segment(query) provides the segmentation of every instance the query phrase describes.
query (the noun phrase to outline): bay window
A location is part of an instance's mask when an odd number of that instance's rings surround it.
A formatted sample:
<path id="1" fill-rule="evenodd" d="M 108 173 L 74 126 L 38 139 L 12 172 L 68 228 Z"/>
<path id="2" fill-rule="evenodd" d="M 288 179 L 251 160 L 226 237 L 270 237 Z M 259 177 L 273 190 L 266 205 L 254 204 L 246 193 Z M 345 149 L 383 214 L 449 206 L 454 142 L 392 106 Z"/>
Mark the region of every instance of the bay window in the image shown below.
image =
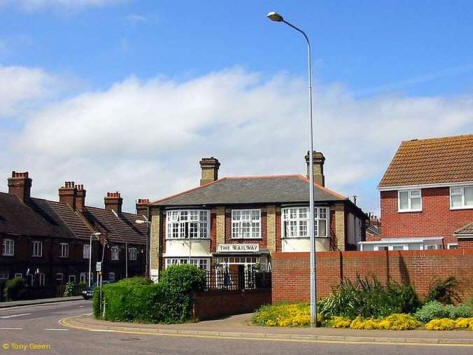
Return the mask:
<path id="1" fill-rule="evenodd" d="M 309 207 L 291 207 L 282 209 L 282 238 L 309 238 L 309 233 L 308 227 L 309 225 Z M 314 235 L 317 237 L 328 237 L 329 235 L 328 229 L 329 223 L 329 207 L 314 207 Z"/>
<path id="2" fill-rule="evenodd" d="M 415 190 L 402 190 L 398 191 L 398 212 L 415 212 L 422 211 L 422 201 L 421 192 L 420 188 Z"/>
<path id="3" fill-rule="evenodd" d="M 210 224 L 210 215 L 208 210 L 171 210 L 166 212 L 166 239 L 208 239 L 210 234 L 209 230 Z"/>
<path id="4" fill-rule="evenodd" d="M 165 261 L 165 267 L 167 268 L 171 266 L 185 264 L 190 264 L 204 270 L 210 270 L 210 263 L 208 258 L 197 258 L 191 257 L 193 258 L 166 258 Z"/>
<path id="5" fill-rule="evenodd" d="M 458 187 L 450 187 L 450 206 L 452 209 L 473 208 L 473 186 L 462 186 Z"/>
<path id="6" fill-rule="evenodd" d="M 232 210 L 232 238 L 249 239 L 257 239 L 261 238 L 261 210 L 257 209 L 247 209 L 243 210 Z"/>

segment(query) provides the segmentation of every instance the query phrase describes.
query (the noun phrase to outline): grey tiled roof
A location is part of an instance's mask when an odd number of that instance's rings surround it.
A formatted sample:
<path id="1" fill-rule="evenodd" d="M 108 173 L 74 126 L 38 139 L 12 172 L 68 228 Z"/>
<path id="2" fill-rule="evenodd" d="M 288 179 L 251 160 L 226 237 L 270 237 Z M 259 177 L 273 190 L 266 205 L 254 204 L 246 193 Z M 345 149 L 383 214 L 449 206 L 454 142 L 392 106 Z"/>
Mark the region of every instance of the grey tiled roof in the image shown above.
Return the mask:
<path id="1" fill-rule="evenodd" d="M 309 199 L 309 181 L 305 176 L 299 175 L 283 175 L 279 176 L 247 177 L 239 177 L 223 178 L 209 184 L 199 187 L 153 202 L 153 205 L 160 206 L 209 205 L 228 204 L 269 203 L 278 203 L 307 202 Z M 320 202 L 329 201 L 342 201 L 348 198 L 316 184 L 316 201 Z"/>

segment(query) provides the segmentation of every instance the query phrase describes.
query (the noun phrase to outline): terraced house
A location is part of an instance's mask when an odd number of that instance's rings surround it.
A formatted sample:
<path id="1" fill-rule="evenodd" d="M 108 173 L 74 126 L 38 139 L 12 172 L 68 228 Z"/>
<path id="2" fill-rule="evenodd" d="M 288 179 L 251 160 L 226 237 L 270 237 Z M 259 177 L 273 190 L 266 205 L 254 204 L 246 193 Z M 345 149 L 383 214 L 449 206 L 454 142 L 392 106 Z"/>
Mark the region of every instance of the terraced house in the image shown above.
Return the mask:
<path id="1" fill-rule="evenodd" d="M 23 173 L 13 172 L 8 181 L 9 193 L 0 193 L 0 284 L 14 277 L 20 277 L 26 279 L 32 297 L 52 296 L 60 291 L 63 284 L 69 281 L 74 282 L 88 282 L 89 259 L 91 258 L 92 271 L 91 282 L 95 272 L 95 261 L 102 261 L 102 254 L 104 250 L 104 279 L 114 280 L 127 276 L 144 275 L 146 249 L 147 226 L 134 223 L 140 216 L 122 211 L 122 199 L 119 193 L 108 193 L 104 199 L 105 208 L 90 207 L 85 204 L 86 191 L 82 185 L 77 185 L 73 182 L 66 182 L 59 190 L 59 201 L 54 201 L 31 197 L 32 180 L 27 172 Z M 100 232 L 100 242 L 90 236 Z"/>
<path id="2" fill-rule="evenodd" d="M 271 270 L 271 253 L 278 251 L 303 252 L 309 251 L 310 246 L 308 230 L 309 206 L 309 159 L 306 155 L 307 175 L 286 175 L 230 177 L 218 178 L 220 163 L 216 158 L 204 158 L 200 161 L 201 171 L 200 186 L 184 192 L 155 201 L 150 204 L 151 223 L 151 275 L 156 280 L 160 271 L 172 264 L 191 263 L 209 271 L 222 270 L 240 271 L 254 269 Z M 322 153 L 314 152 L 314 176 L 316 184 L 316 202 L 315 217 L 316 246 L 318 251 L 343 250 L 356 250 L 358 242 L 365 239 L 365 225 L 366 215 L 348 198 L 325 187 L 324 166 L 325 158 Z"/>
<path id="3" fill-rule="evenodd" d="M 463 135 L 459 136 L 403 141 L 379 184 L 381 207 L 382 236 L 373 240 L 361 243 L 361 250 L 407 250 L 472 248 L 473 244 L 473 135 Z"/>

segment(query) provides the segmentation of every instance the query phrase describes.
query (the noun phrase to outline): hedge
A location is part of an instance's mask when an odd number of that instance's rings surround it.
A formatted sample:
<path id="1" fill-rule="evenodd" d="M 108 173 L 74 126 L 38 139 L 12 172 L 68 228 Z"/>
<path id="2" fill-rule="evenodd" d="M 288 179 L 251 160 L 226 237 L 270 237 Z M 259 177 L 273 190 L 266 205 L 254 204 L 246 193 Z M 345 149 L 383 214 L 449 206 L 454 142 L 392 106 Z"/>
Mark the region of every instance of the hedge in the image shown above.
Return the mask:
<path id="1" fill-rule="evenodd" d="M 179 265 L 169 267 L 162 275 L 161 282 L 154 284 L 147 280 L 140 278 L 125 279 L 116 283 L 108 284 L 103 287 L 103 294 L 105 305 L 105 315 L 99 313 L 99 288 L 95 289 L 93 297 L 93 308 L 95 317 L 111 321 L 141 322 L 148 323 L 174 323 L 183 322 L 191 318 L 192 310 L 192 292 L 203 290 L 206 279 L 205 271 L 191 265 Z"/>

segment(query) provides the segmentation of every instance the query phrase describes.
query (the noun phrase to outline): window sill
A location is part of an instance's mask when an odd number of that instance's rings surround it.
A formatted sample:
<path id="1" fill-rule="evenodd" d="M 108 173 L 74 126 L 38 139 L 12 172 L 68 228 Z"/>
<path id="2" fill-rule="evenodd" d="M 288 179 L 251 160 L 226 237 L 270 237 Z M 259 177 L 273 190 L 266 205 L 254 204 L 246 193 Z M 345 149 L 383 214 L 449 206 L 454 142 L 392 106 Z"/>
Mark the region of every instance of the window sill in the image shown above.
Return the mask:
<path id="1" fill-rule="evenodd" d="M 232 237 L 229 239 L 234 240 L 262 240 L 262 237 Z"/>
<path id="2" fill-rule="evenodd" d="M 418 209 L 420 210 L 398 210 L 398 213 L 417 213 L 422 212 L 422 209 Z"/>
<path id="3" fill-rule="evenodd" d="M 167 238 L 164 240 L 168 241 L 177 240 L 181 241 L 190 240 L 196 241 L 205 240 L 210 240 L 210 238 Z"/>
<path id="4" fill-rule="evenodd" d="M 285 240 L 303 239 L 310 239 L 310 237 L 308 236 L 306 237 L 283 237 L 280 239 Z M 328 236 L 315 236 L 316 239 L 327 239 L 330 237 Z"/>
<path id="5" fill-rule="evenodd" d="M 469 210 L 473 209 L 473 206 L 469 206 L 471 207 L 450 207 L 450 210 Z"/>

